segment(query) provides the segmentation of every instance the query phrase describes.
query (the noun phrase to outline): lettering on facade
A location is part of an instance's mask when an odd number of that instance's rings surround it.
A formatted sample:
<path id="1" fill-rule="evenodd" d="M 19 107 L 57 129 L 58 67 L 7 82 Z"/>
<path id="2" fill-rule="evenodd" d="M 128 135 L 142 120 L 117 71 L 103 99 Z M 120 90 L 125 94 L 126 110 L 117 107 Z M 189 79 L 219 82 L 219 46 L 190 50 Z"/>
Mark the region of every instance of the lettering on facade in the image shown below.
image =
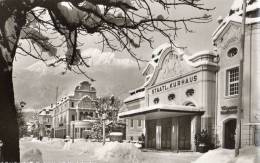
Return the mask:
<path id="1" fill-rule="evenodd" d="M 238 107 L 236 106 L 222 106 L 221 109 L 221 114 L 232 114 L 237 113 L 237 111 Z"/>
<path id="2" fill-rule="evenodd" d="M 177 80 L 170 82 L 160 86 L 156 87 L 152 89 L 152 94 L 160 93 L 172 88 L 176 88 L 183 85 L 190 83 L 195 82 L 198 80 L 198 76 L 196 75 L 192 75 L 194 76 L 191 76 Z"/>

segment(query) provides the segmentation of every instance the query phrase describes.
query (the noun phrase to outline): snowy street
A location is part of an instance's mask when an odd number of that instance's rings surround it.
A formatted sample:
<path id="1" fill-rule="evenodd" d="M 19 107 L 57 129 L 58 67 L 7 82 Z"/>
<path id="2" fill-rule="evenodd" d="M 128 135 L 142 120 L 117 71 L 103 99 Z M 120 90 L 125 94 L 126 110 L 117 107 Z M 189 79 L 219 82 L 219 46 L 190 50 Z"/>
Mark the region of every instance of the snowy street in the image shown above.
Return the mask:
<path id="1" fill-rule="evenodd" d="M 28 151 L 35 148 L 40 150 L 42 153 L 43 162 L 87 162 L 95 162 L 98 160 L 96 160 L 88 154 L 81 154 L 77 152 L 79 151 L 65 150 L 63 149 L 61 145 L 49 143 L 50 142 L 31 141 L 22 141 L 21 140 L 20 145 L 21 156 Z M 20 161 L 24 161 L 23 157 Z M 39 156 L 40 155 L 36 156 L 39 157 Z"/>
<path id="2" fill-rule="evenodd" d="M 181 153 L 176 153 L 164 151 L 148 151 L 142 152 L 131 145 L 132 144 L 124 145 L 127 143 L 107 143 L 104 147 L 99 143 L 89 143 L 82 141 L 77 141 L 73 144 L 69 143 L 64 144 L 63 140 L 56 139 L 51 141 L 46 140 L 42 141 L 28 139 L 20 141 L 21 151 L 21 161 L 35 160 L 37 161 L 41 160 L 40 157 L 41 154 L 31 150 L 34 149 L 39 149 L 42 154 L 42 158 L 43 162 L 80 162 L 84 163 L 91 162 L 136 162 L 153 163 L 162 162 L 166 163 L 170 162 L 179 163 L 190 163 L 198 158 L 202 154 L 189 152 Z"/>

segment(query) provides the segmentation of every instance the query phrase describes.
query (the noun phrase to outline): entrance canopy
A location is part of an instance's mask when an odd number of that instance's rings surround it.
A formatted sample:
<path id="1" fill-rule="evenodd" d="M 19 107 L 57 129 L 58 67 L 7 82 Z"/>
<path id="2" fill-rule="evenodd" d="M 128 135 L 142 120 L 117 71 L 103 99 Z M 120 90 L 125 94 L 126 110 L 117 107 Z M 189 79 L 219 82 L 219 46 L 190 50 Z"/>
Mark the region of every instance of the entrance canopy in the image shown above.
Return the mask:
<path id="1" fill-rule="evenodd" d="M 119 116 L 120 118 L 137 119 L 147 119 L 145 120 L 152 119 L 159 119 L 164 118 L 181 116 L 186 115 L 199 114 L 203 114 L 204 112 L 204 110 L 200 108 L 191 106 L 175 105 L 163 105 L 158 104 L 158 105 L 149 106 L 149 107 L 131 110 L 120 113 L 119 112 Z"/>

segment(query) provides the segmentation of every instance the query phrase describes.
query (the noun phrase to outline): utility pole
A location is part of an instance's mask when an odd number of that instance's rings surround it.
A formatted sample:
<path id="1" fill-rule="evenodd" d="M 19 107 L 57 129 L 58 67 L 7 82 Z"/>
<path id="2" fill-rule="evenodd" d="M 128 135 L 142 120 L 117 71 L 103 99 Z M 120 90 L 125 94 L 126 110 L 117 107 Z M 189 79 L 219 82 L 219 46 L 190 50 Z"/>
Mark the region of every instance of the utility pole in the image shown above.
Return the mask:
<path id="1" fill-rule="evenodd" d="M 240 73 L 239 88 L 240 106 L 238 107 L 237 114 L 236 135 L 235 152 L 235 156 L 236 158 L 239 154 L 239 151 L 241 139 L 241 115 L 243 104 L 243 68 L 244 63 L 245 47 L 245 28 L 246 16 L 246 12 L 247 0 L 243 0 L 243 11 L 241 27 L 241 41 L 240 39 L 241 47 L 241 51 L 240 68 Z"/>
<path id="2" fill-rule="evenodd" d="M 58 89 L 59 89 L 57 85 L 56 90 L 56 105 L 57 107 L 58 97 Z"/>
<path id="3" fill-rule="evenodd" d="M 56 97 L 55 101 L 56 99 L 55 104 L 55 109 L 57 107 L 58 99 L 58 85 L 56 88 L 56 92 L 55 99 Z M 54 124 L 54 119 L 53 121 L 53 137 L 55 138 L 56 137 L 55 134 L 56 136 L 55 132 L 55 128 L 54 128 L 56 124 Z M 56 113 L 52 113 L 54 114 Z M 54 116 L 55 116 L 56 115 L 54 115 Z"/>

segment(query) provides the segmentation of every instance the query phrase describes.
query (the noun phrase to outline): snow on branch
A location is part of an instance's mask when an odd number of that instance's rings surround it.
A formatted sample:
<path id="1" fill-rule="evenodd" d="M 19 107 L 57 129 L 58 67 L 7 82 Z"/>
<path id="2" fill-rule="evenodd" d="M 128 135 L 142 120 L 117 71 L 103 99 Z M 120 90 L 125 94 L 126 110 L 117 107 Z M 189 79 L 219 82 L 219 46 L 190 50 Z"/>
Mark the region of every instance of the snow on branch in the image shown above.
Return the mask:
<path id="1" fill-rule="evenodd" d="M 96 33 L 101 39 L 100 43 L 102 44 L 103 48 L 107 47 L 114 51 L 119 51 L 126 50 L 131 56 L 135 58 L 137 62 L 141 60 L 135 53 L 133 49 L 140 47 L 142 43 L 146 42 L 152 47 L 154 39 L 150 34 L 155 32 L 168 39 L 171 44 L 175 46 L 174 40 L 177 36 L 177 32 L 182 29 L 188 32 L 192 32 L 192 29 L 188 28 L 190 23 L 207 23 L 211 21 L 211 15 L 207 14 L 207 12 L 215 8 L 206 8 L 202 2 L 202 0 L 36 0 L 32 1 L 22 0 L 16 0 L 17 3 L 22 3 L 19 5 L 19 12 L 21 9 L 21 13 L 30 13 L 29 23 L 30 25 L 25 25 L 21 33 L 21 38 L 26 39 L 31 39 L 33 43 L 37 45 L 43 49 L 43 51 L 48 51 L 52 56 L 56 56 L 56 48 L 50 44 L 48 37 L 41 34 L 50 31 L 58 31 L 65 39 L 62 44 L 67 43 L 66 61 L 69 69 L 74 65 L 83 64 L 88 67 L 81 55 L 78 49 L 79 43 L 77 39 L 79 34 L 89 34 Z M 187 17 L 178 17 L 170 16 L 169 12 L 171 8 L 175 9 L 179 6 L 189 6 L 192 8 L 205 11 L 205 14 Z M 154 5 L 162 7 L 162 11 L 159 12 L 154 9 Z M 43 11 L 34 12 L 33 9 L 41 7 Z M 40 26 L 44 26 L 47 30 L 42 33 Z M 4 0 L 3 3 L 8 3 Z"/>
<path id="2" fill-rule="evenodd" d="M 52 44 L 48 42 L 49 38 L 40 33 L 39 31 L 33 28 L 28 27 L 26 28 L 21 31 L 20 38 L 23 39 L 30 39 L 34 45 L 34 43 L 36 44 L 40 47 L 42 48 L 43 52 L 49 52 L 47 53 L 51 56 L 56 56 L 57 50 Z"/>

